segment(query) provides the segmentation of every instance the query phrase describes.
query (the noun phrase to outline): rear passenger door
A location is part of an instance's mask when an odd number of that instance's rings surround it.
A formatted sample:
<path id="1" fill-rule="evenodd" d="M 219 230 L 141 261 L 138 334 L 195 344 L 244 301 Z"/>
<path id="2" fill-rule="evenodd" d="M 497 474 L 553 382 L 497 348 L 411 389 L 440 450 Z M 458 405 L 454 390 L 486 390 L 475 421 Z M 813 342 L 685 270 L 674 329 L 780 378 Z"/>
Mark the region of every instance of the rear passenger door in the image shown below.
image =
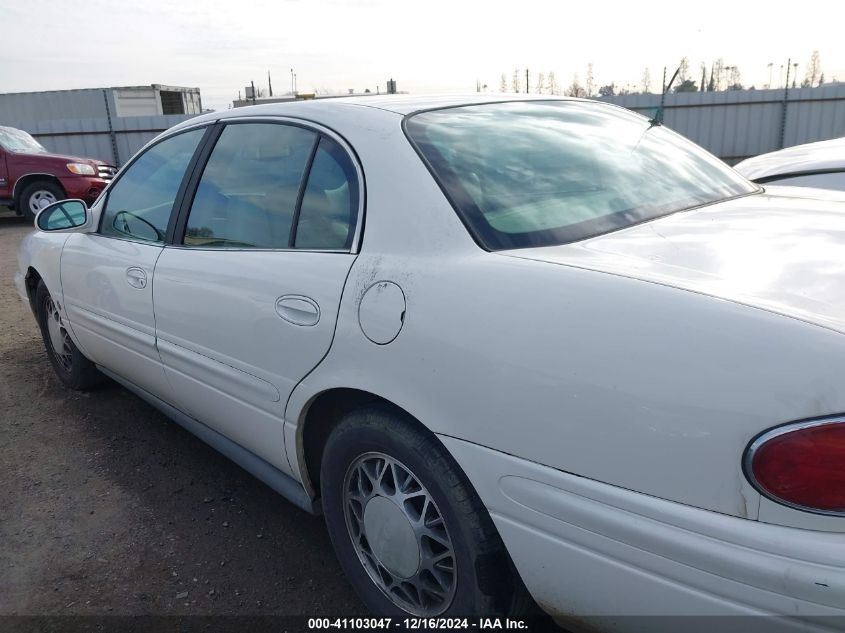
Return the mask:
<path id="1" fill-rule="evenodd" d="M 222 127 L 203 169 L 196 172 L 193 199 L 184 202 L 172 245 L 166 246 L 156 265 L 154 297 L 158 349 L 174 394 L 175 405 L 284 471 L 291 472 L 284 453 L 283 411 L 292 388 L 324 357 L 331 343 L 344 283 L 354 259 L 356 233 L 360 220 L 363 179 L 343 141 L 329 132 L 286 122 L 232 122 Z"/>

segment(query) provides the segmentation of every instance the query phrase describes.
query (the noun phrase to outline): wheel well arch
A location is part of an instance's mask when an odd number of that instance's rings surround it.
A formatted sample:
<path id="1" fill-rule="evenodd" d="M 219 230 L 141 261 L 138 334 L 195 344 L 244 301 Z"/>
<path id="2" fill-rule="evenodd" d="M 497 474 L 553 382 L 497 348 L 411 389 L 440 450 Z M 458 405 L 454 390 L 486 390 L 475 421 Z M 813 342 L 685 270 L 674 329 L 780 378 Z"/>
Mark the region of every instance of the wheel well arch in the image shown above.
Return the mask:
<path id="1" fill-rule="evenodd" d="M 392 401 L 375 393 L 353 388 L 333 388 L 319 393 L 311 398 L 300 416 L 297 431 L 297 456 L 302 483 L 310 496 L 318 498 L 320 490 L 320 470 L 323 452 L 327 439 L 334 428 L 347 413 L 366 405 L 380 404 L 386 406 L 407 417 L 426 433 L 432 432 L 412 414 Z"/>
<path id="2" fill-rule="evenodd" d="M 24 278 L 25 286 L 30 306 L 34 314 L 36 313 L 35 299 L 38 286 L 43 279 L 36 269 L 31 266 L 27 270 L 26 274 Z"/>
<path id="3" fill-rule="evenodd" d="M 58 177 L 54 175 L 45 173 L 31 173 L 20 177 L 16 180 L 13 189 L 13 199 L 17 208 L 18 208 L 22 192 L 31 183 L 39 181 L 47 181 L 60 187 L 63 192 L 65 191 L 64 187 Z"/>

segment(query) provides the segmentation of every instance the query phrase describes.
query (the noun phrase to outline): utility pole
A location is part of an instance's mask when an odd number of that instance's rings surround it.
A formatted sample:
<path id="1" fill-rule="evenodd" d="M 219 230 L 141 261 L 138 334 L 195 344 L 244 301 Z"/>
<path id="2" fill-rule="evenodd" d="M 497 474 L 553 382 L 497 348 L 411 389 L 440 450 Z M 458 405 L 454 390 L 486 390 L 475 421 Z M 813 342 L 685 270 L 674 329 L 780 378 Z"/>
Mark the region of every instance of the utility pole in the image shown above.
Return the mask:
<path id="1" fill-rule="evenodd" d="M 294 92 L 294 73 L 292 68 L 290 69 L 291 79 L 291 93 L 293 96 Z"/>
<path id="2" fill-rule="evenodd" d="M 781 122 L 780 130 L 779 149 L 784 147 L 787 110 L 787 104 L 789 88 L 789 82 L 791 62 L 791 57 L 787 64 L 787 72 L 782 103 Z"/>
<path id="3" fill-rule="evenodd" d="M 297 86 L 297 75 L 295 72 L 293 76 L 294 82 L 294 95 L 296 95 L 298 91 Z"/>
<path id="4" fill-rule="evenodd" d="M 526 70 L 526 91 L 525 89 L 526 95 L 529 91 L 529 71 L 527 67 Z"/>
<path id="5" fill-rule="evenodd" d="M 268 77 L 269 97 L 273 97 L 272 83 L 271 80 L 270 72 L 268 69 Z"/>
<path id="6" fill-rule="evenodd" d="M 773 63 L 770 62 L 768 65 L 769 73 L 769 80 L 767 88 L 771 90 Z"/>
<path id="7" fill-rule="evenodd" d="M 255 105 L 256 101 L 256 94 L 255 90 L 254 81 L 251 81 L 252 95 L 253 105 Z"/>

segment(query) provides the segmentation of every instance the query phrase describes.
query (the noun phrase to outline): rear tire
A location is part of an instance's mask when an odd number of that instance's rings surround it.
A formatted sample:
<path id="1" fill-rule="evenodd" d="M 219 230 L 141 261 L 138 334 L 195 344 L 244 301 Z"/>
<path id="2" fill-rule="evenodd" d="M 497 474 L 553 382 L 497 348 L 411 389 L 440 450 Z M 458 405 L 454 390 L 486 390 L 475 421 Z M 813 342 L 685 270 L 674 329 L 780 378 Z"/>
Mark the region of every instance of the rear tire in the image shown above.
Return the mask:
<path id="1" fill-rule="evenodd" d="M 339 561 L 356 592 L 373 614 L 386 617 L 445 617 L 518 616 L 527 605 L 534 604 L 515 570 L 487 511 L 461 469 L 435 436 L 421 429 L 409 416 L 388 405 L 372 405 L 347 414 L 330 434 L 323 454 L 320 476 L 323 509 L 328 530 Z"/>
<path id="2" fill-rule="evenodd" d="M 93 363 L 83 355 L 75 345 L 66 330 L 64 319 L 43 281 L 39 281 L 36 293 L 35 305 L 37 318 L 48 357 L 57 376 L 66 387 L 76 390 L 86 390 L 101 383 L 105 377 L 98 371 Z"/>
<path id="3" fill-rule="evenodd" d="M 64 199 L 67 196 L 61 186 L 56 183 L 46 180 L 40 180 L 31 183 L 25 186 L 20 195 L 17 202 L 17 207 L 21 213 L 28 221 L 33 222 L 40 209 L 54 202 Z"/>

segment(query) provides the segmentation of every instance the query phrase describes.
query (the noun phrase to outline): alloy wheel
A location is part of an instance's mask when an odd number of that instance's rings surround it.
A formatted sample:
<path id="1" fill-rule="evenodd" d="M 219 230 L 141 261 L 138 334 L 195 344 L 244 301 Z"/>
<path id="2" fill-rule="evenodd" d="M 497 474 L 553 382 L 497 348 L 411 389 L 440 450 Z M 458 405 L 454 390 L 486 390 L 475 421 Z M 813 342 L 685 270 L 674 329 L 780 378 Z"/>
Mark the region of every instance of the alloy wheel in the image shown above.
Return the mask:
<path id="1" fill-rule="evenodd" d="M 44 302 L 47 329 L 51 348 L 56 359 L 60 365 L 66 372 L 70 372 L 73 364 L 71 342 L 70 338 L 63 324 L 62 318 L 56 305 L 49 295 Z"/>
<path id="2" fill-rule="evenodd" d="M 361 563 L 376 586 L 397 606 L 411 614 L 426 617 L 439 615 L 449 607 L 454 597 L 457 583 L 456 556 L 444 519 L 430 493 L 409 468 L 389 455 L 371 451 L 358 457 L 348 468 L 344 480 L 344 509 L 347 531 Z"/>

